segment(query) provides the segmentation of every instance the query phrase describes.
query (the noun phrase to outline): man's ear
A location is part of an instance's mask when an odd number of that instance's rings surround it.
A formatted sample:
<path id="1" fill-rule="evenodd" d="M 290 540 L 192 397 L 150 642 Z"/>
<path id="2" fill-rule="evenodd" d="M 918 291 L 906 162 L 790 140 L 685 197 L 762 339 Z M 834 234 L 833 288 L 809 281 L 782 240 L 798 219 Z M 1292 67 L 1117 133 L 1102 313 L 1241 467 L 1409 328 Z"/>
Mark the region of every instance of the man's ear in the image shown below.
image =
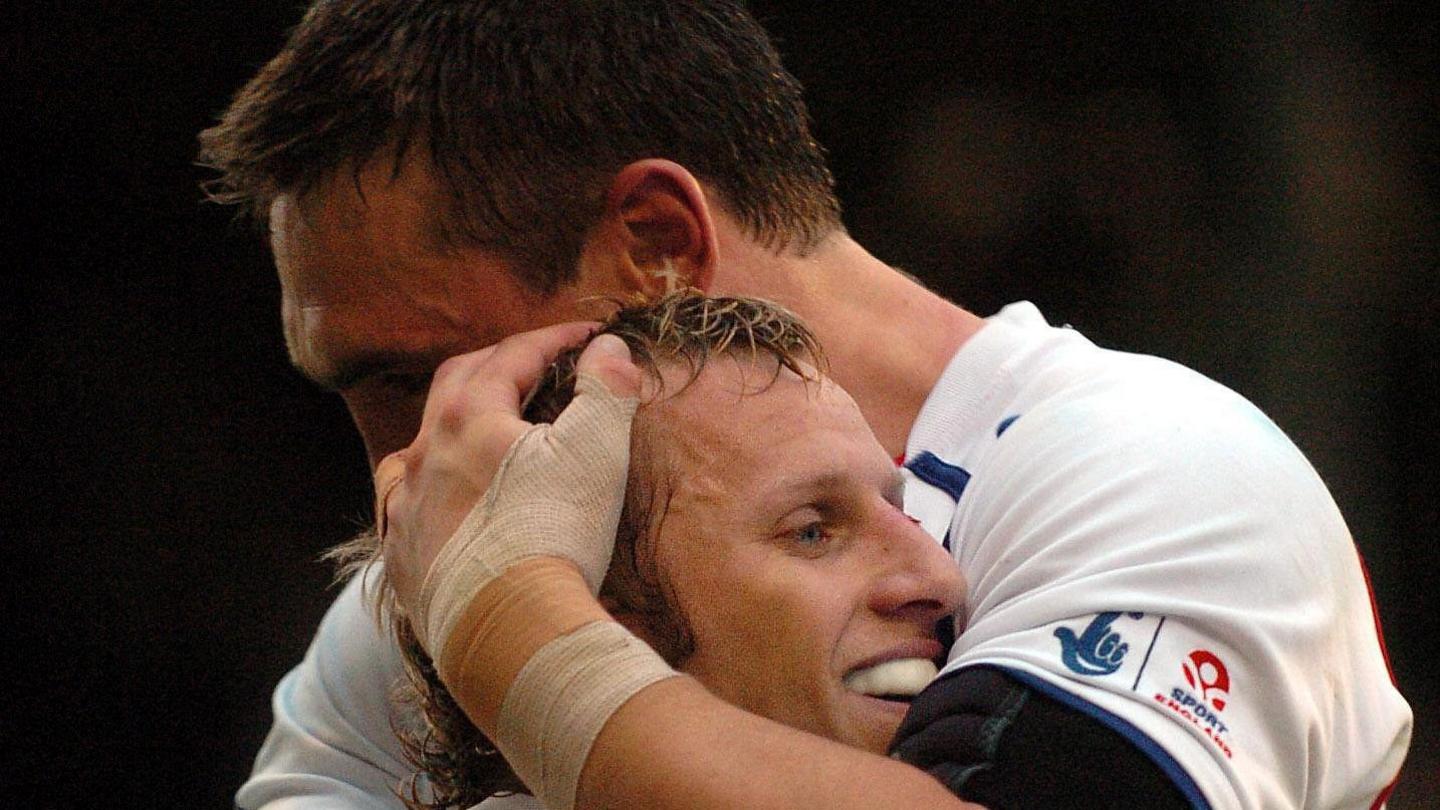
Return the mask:
<path id="1" fill-rule="evenodd" d="M 692 287 L 708 292 L 718 256 L 716 234 L 709 203 L 697 179 L 681 165 L 662 159 L 645 159 L 628 164 L 615 175 L 607 192 L 602 222 L 592 233 L 587 249 L 592 264 L 598 261 L 608 266 L 622 287 L 653 298 L 675 288 Z"/>
<path id="2" fill-rule="evenodd" d="M 615 621 L 646 642 L 651 643 L 648 631 L 648 620 L 644 614 L 626 607 L 619 598 L 605 592 L 603 588 L 598 597 L 599 602 Z"/>
<path id="3" fill-rule="evenodd" d="M 651 647 L 671 666 L 679 666 L 693 650 L 693 643 L 686 628 L 670 606 L 666 605 L 658 590 L 652 592 L 642 586 L 638 592 L 632 582 L 628 596 L 625 587 L 618 582 L 612 567 L 598 597 L 600 603 L 613 619 Z"/>
<path id="4" fill-rule="evenodd" d="M 653 609 L 647 610 L 628 607 L 620 599 L 606 593 L 602 590 L 598 598 L 601 605 L 611 616 L 617 622 L 665 657 L 668 652 L 667 645 L 672 645 L 671 638 L 675 633 L 670 623 L 662 619 L 660 613 Z"/>

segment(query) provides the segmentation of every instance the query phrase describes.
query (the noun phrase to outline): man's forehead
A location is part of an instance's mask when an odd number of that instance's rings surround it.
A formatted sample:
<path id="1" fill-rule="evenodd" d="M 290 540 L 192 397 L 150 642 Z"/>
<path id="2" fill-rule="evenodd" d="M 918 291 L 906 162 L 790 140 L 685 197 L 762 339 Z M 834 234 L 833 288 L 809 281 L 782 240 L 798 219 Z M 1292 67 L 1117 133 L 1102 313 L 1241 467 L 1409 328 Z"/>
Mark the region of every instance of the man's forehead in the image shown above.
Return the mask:
<path id="1" fill-rule="evenodd" d="M 281 195 L 272 203 L 269 220 L 270 246 L 285 299 L 304 305 L 331 302 L 353 287 L 375 283 L 374 271 L 388 263 L 380 249 L 399 240 L 372 240 L 365 226 L 371 217 L 345 202 L 330 204 L 303 201 L 291 195 Z"/>
<path id="2" fill-rule="evenodd" d="M 328 387 L 339 387 L 380 370 L 424 367 L 450 355 L 498 340 L 507 332 L 498 302 L 509 275 L 492 257 L 438 251 L 430 236 L 423 194 L 412 175 L 393 176 L 384 166 L 367 169 L 358 179 L 348 172 L 335 175 L 302 196 L 281 195 L 271 204 L 271 244 L 281 285 L 284 329 L 292 360 L 306 375 Z"/>
<path id="3" fill-rule="evenodd" d="M 752 353 L 742 350 L 729 349 L 721 352 L 713 352 L 696 363 L 686 359 L 661 358 L 656 362 L 660 375 L 659 381 L 647 376 L 645 388 L 647 407 L 679 408 L 684 413 L 667 413 L 668 417 L 682 420 L 695 419 L 708 423 L 712 421 L 705 413 L 693 414 L 687 412 L 693 409 L 705 410 L 723 404 L 738 404 L 756 397 L 766 397 L 757 404 L 761 406 L 775 399 L 792 397 L 804 391 L 807 381 L 785 367 L 770 353 L 762 350 Z"/>
<path id="4" fill-rule="evenodd" d="M 661 361 L 663 388 L 656 388 L 653 379 L 642 397 L 642 414 L 676 439 L 683 439 L 694 448 L 715 450 L 751 448 L 758 438 L 757 428 L 784 430 L 785 425 L 797 427 L 825 418 L 834 419 L 849 398 L 833 382 L 817 374 L 814 379 L 803 378 L 763 351 L 753 357 L 743 351 L 711 355 L 697 374 L 683 361 Z"/>
<path id="5" fill-rule="evenodd" d="M 637 428 L 644 432 L 646 451 L 664 459 L 672 486 L 721 505 L 723 512 L 713 516 L 766 519 L 797 499 L 823 498 L 874 486 L 898 501 L 904 478 L 883 451 L 848 394 L 828 378 L 805 379 L 784 368 L 777 377 L 774 366 L 754 366 L 742 358 L 711 358 L 691 385 L 682 391 L 669 391 L 637 412 Z M 683 368 L 672 368 L 667 375 L 667 385 L 683 385 L 688 377 Z"/>
<path id="6" fill-rule="evenodd" d="M 389 158 L 376 158 L 361 167 L 340 167 L 301 193 L 281 193 L 272 201 L 269 213 L 270 242 L 284 280 L 298 286 L 324 283 L 329 272 L 350 276 L 360 269 L 381 270 L 399 261 L 441 256 L 446 252 L 440 236 L 436 213 L 440 208 L 439 189 L 431 175 L 418 160 L 406 160 L 398 170 Z M 327 256 L 336 257 L 336 261 L 324 261 Z"/>

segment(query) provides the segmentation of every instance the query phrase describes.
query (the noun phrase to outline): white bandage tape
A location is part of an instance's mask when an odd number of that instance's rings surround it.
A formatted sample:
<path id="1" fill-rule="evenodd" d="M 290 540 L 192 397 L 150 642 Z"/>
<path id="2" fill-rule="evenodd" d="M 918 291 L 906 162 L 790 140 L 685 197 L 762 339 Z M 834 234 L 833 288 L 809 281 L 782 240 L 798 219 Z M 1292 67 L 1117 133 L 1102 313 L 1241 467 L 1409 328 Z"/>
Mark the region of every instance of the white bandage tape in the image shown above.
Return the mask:
<path id="1" fill-rule="evenodd" d="M 560 556 L 577 563 L 592 593 L 597 593 L 609 564 L 622 506 L 628 466 L 630 428 L 638 399 L 616 397 L 596 377 L 578 374 L 575 398 L 552 425 L 536 425 L 524 433 L 509 449 L 484 495 L 439 552 L 421 586 L 412 623 L 423 645 L 437 655 L 475 595 L 510 566 L 522 560 L 542 556 Z"/>
<path id="2" fill-rule="evenodd" d="M 507 692 L 498 716 L 496 742 L 507 762 L 549 810 L 573 810 L 581 773 L 593 742 L 611 716 L 633 695 L 654 682 L 678 675 L 651 648 L 617 623 L 605 621 L 589 623 L 546 644 L 525 664 Z"/>

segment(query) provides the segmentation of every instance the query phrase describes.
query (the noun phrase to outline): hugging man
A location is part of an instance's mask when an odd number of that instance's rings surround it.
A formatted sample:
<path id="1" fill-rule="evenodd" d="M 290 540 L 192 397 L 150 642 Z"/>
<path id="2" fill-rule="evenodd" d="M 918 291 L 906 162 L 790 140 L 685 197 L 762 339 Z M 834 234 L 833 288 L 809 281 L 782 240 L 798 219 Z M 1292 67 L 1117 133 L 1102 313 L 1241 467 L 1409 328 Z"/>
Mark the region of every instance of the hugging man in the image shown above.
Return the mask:
<path id="1" fill-rule="evenodd" d="M 267 217 L 282 285 L 286 338 L 298 368 L 344 396 L 374 464 L 417 438 L 430 375 L 441 361 L 545 325 L 598 315 L 593 299 L 662 291 L 677 281 L 717 295 L 742 294 L 779 301 L 811 324 L 830 359 L 830 376 L 849 393 L 888 455 L 904 458 L 905 510 L 950 551 L 970 585 L 947 673 L 916 701 L 897 751 L 960 796 L 994 805 L 1055 801 L 1092 786 L 1114 801 L 1157 806 L 1147 786 L 1167 782 L 1190 806 L 1370 806 L 1383 798 L 1408 746 L 1410 713 L 1388 677 L 1358 561 L 1341 517 L 1311 468 L 1277 428 L 1233 392 L 1164 361 L 1101 350 L 1021 302 L 985 320 L 937 296 L 872 256 L 844 232 L 823 157 L 809 133 L 799 89 L 743 7 L 718 0 L 456 1 L 328 0 L 315 6 L 204 139 L 204 160 L 222 171 L 213 193 Z M 668 695 L 683 714 L 646 716 L 646 692 L 672 693 L 684 679 L 669 678 L 639 693 L 624 711 L 666 734 L 596 740 L 596 763 L 627 761 L 637 782 L 606 780 L 593 800 L 626 806 L 670 800 L 677 806 L 757 807 L 825 796 L 832 807 L 902 799 L 924 772 L 706 703 L 706 695 Z M 238 804 L 386 806 L 407 770 L 392 736 L 385 696 L 399 666 L 393 645 L 371 628 L 356 586 L 341 595 L 305 661 L 276 690 L 276 725 Z M 688 741 L 714 756 L 674 761 Z M 540 352 L 532 337 L 503 354 Z"/>

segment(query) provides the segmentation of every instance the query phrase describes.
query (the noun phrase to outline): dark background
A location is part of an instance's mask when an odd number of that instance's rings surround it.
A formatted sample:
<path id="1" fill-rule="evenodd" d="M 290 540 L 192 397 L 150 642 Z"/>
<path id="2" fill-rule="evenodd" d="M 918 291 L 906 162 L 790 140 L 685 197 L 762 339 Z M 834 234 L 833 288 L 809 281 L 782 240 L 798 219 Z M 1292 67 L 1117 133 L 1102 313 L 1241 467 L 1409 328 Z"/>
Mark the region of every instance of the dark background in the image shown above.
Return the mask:
<path id="1" fill-rule="evenodd" d="M 1024 297 L 1103 344 L 1163 355 L 1185 362 L 1250 396 L 1292 434 L 1331 485 L 1371 568 L 1398 681 L 1417 709 L 1416 741 L 1392 808 L 1440 807 L 1440 621 L 1434 576 L 1440 561 L 1437 295 L 1437 22 L 1433 13 L 1354 2 L 1245 5 L 1234 3 L 1139 4 L 766 2 L 754 4 L 809 93 L 819 137 L 829 148 L 852 230 L 862 244 L 983 315 Z M 263 242 L 226 212 L 200 202 L 193 140 L 244 80 L 278 49 L 297 2 L 27 2 L 3 32 L 5 160 L 5 409 L 4 564 L 11 673 L 3 717 L 5 802 L 17 806 L 226 806 L 269 726 L 268 690 L 299 657 L 333 592 L 317 555 L 367 521 L 370 497 L 363 451 L 338 400 L 312 389 L 288 369 L 278 323 L 278 289 Z"/>

